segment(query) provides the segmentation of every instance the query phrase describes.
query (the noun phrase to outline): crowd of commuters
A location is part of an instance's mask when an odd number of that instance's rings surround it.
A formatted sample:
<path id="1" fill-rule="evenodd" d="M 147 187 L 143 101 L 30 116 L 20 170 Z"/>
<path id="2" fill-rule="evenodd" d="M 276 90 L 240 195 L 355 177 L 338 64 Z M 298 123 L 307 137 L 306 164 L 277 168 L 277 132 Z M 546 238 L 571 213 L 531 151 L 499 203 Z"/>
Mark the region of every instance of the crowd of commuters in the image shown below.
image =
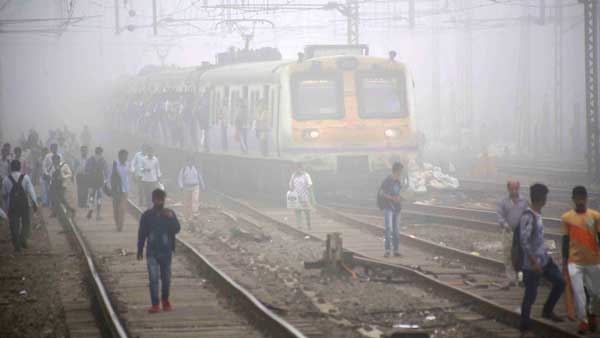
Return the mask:
<path id="1" fill-rule="evenodd" d="M 150 97 L 140 94 L 121 104 L 113 107 L 116 123 L 130 132 L 148 139 L 158 140 L 162 144 L 187 149 L 209 151 L 215 146 L 211 144 L 211 133 L 219 136 L 214 138 L 219 141 L 218 150 L 225 152 L 230 151 L 230 141 L 237 142 L 242 153 L 248 153 L 250 132 L 252 130 L 260 151 L 266 157 L 269 153 L 269 139 L 271 127 L 271 115 L 266 97 L 253 100 L 246 98 L 232 98 L 231 104 L 224 98 L 211 100 L 208 89 L 202 93 L 196 93 L 190 90 L 182 91 L 168 90 L 163 91 Z"/>
<path id="2" fill-rule="evenodd" d="M 118 231 L 123 230 L 127 200 L 135 186 L 141 206 L 147 208 L 141 218 L 138 231 L 137 258 L 142 259 L 145 248 L 150 283 L 151 305 L 149 312 L 167 311 L 172 308 L 169 298 L 172 253 L 175 247 L 175 235 L 181 230 L 175 211 L 164 207 L 166 195 L 162 181 L 160 162 L 151 146 L 145 144 L 129 161 L 129 152 L 124 149 L 119 150 L 115 160 L 109 165 L 100 146 L 95 147 L 93 155 L 88 155 L 92 138 L 86 127 L 78 139 L 65 128 L 51 132 L 46 142 L 42 143 L 37 133 L 33 131 L 14 148 L 7 142 L 0 150 L 0 218 L 8 218 L 14 251 L 19 252 L 27 248 L 31 229 L 31 212 L 37 211 L 39 205 L 50 208 L 53 216 L 64 206 L 71 214 L 76 212 L 65 196 L 65 181 L 72 180 L 76 186 L 77 207 L 87 210 L 87 218 L 91 219 L 94 213 L 100 219 L 103 194 L 112 196 L 114 222 Z M 549 190 L 544 184 L 534 184 L 529 187 L 529 199 L 521 198 L 519 181 L 508 181 L 507 186 L 508 195 L 498 202 L 497 213 L 503 244 L 506 281 L 502 288 L 508 288 L 520 285 L 524 287 L 520 326 L 523 336 L 531 335 L 532 323 L 530 317 L 540 283 L 544 279 L 552 286 L 542 310 L 541 317 L 556 322 L 564 321 L 553 312 L 569 281 L 579 333 L 595 332 L 597 328 L 596 312 L 600 302 L 600 213 L 587 207 L 587 189 L 582 186 L 574 187 L 572 193 L 573 208 L 562 215 L 562 271 L 549 254 L 545 244 L 542 214 Z M 392 166 L 390 175 L 384 179 L 377 193 L 377 204 L 383 213 L 385 229 L 384 257 L 401 256 L 399 240 L 403 190 L 406 185 L 402 163 L 396 162 Z M 315 204 L 312 178 L 303 165 L 298 164 L 290 178 L 288 195 L 293 195 L 296 201 L 293 207 L 297 226 L 303 226 L 303 215 L 307 229 L 311 229 L 311 209 Z M 196 164 L 193 157 L 189 157 L 179 171 L 176 183 L 183 193 L 185 220 L 190 221 L 198 209 L 200 192 L 207 189 L 202 171 Z M 79 149 L 79 155 L 73 157 L 74 149 Z M 40 196 L 36 194 L 35 186 L 39 186 Z"/>
<path id="3" fill-rule="evenodd" d="M 138 235 L 138 259 L 141 259 L 145 247 L 152 304 L 148 312 L 159 312 L 159 278 L 162 285 L 161 303 L 164 311 L 172 309 L 169 300 L 171 265 L 171 256 L 175 246 L 175 234 L 179 232 L 180 226 L 174 211 L 164 207 L 166 195 L 160 179 L 162 175 L 158 158 L 154 155 L 152 147 L 144 145 L 132 162 L 128 161 L 128 151 L 124 149 L 118 151 L 117 158 L 109 166 L 104 156 L 104 148 L 95 146 L 93 155 L 89 155 L 89 149 L 92 139 L 89 129 L 85 127 L 79 139 L 66 128 L 50 131 L 47 142 L 42 142 L 36 132 L 31 130 L 27 138 L 19 141 L 20 146 L 12 148 L 11 143 L 5 143 L 0 152 L 0 219 L 8 220 L 14 251 L 19 253 L 28 248 L 28 240 L 31 234 L 31 212 L 37 212 L 39 205 L 50 208 L 52 218 L 64 208 L 73 215 L 78 211 L 70 205 L 66 192 L 68 179 L 75 185 L 77 207 L 87 211 L 86 216 L 88 220 L 96 213 L 96 221 L 101 219 L 103 193 L 112 196 L 114 221 L 117 231 L 122 231 L 125 223 L 125 211 L 130 188 L 130 180 L 137 184 L 142 206 L 149 208 L 141 217 Z M 185 194 L 186 218 L 191 218 L 198 207 L 198 192 L 206 187 L 201 171 L 190 158 L 180 172 L 179 185 Z M 38 199 L 36 186 L 41 193 Z M 77 149 L 79 154 L 73 157 Z"/>
<path id="4" fill-rule="evenodd" d="M 542 310 L 542 317 L 555 322 L 560 322 L 564 320 L 554 313 L 554 309 L 565 289 L 573 295 L 574 316 L 578 323 L 578 333 L 583 334 L 597 331 L 597 309 L 600 304 L 600 213 L 587 207 L 588 195 L 586 188 L 582 186 L 575 186 L 572 191 L 573 208 L 561 215 L 562 247 L 561 245 L 562 268 L 555 263 L 546 246 L 544 238 L 544 226 L 542 218 L 542 210 L 546 203 L 549 190 L 544 184 L 532 184 L 529 189 L 529 201 L 520 197 L 519 190 L 520 186 L 518 181 L 507 182 L 508 196 L 498 203 L 497 211 L 498 219 L 505 243 L 503 247 L 506 267 L 507 288 L 521 282 L 525 289 L 521 310 L 521 321 L 520 326 L 524 336 L 536 336 L 531 332 L 532 322 L 530 318 L 531 310 L 537 296 L 537 290 L 543 278 L 552 286 Z"/>

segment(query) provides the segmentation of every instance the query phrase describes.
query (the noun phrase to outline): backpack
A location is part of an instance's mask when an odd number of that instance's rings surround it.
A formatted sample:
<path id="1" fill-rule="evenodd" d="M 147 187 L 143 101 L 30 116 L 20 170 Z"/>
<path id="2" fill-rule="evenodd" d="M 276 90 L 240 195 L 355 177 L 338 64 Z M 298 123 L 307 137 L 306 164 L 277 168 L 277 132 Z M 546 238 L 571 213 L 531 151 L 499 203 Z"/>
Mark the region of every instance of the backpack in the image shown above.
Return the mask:
<path id="1" fill-rule="evenodd" d="M 513 269 L 517 272 L 522 271 L 523 262 L 524 258 L 524 254 L 523 249 L 521 245 L 520 234 L 520 224 L 515 227 L 513 234 L 511 249 L 511 258 Z M 535 234 L 536 226 L 537 228 L 537 223 L 535 220 L 535 216 L 532 211 L 526 210 L 521 217 L 526 214 L 530 214 L 533 218 L 534 222 L 532 229 L 531 237 Z"/>
<path id="2" fill-rule="evenodd" d="M 29 211 L 29 205 L 28 196 L 24 189 L 22 185 L 23 180 L 25 175 L 21 174 L 18 179 L 16 182 L 12 176 L 12 175 L 7 176 L 12 183 L 12 187 L 9 196 L 9 200 L 10 202 L 8 211 L 9 215 L 17 214 L 21 215 Z"/>

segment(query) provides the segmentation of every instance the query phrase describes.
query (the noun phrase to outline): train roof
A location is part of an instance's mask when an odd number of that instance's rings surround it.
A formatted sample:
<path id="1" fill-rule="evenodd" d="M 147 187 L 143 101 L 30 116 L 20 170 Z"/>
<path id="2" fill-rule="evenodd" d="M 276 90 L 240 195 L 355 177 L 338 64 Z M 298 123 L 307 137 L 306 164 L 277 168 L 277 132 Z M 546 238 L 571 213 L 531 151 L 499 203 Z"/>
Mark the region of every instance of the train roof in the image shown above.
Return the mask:
<path id="1" fill-rule="evenodd" d="M 273 82 L 277 81 L 276 73 L 278 69 L 294 62 L 289 60 L 283 61 L 279 60 L 280 61 L 255 62 L 243 63 L 219 67 L 207 71 L 199 76 L 199 80 L 214 83 L 226 83 L 233 82 L 237 83 L 266 82 Z"/>
<path id="2" fill-rule="evenodd" d="M 380 64 L 390 62 L 387 58 L 375 56 L 360 56 L 335 55 L 310 58 L 299 64 L 294 60 L 285 60 L 258 62 L 251 62 L 235 64 L 223 66 L 217 66 L 213 68 L 203 67 L 166 68 L 159 71 L 133 77 L 128 81 L 128 85 L 135 88 L 150 86 L 165 87 L 193 85 L 199 82 L 218 84 L 234 83 L 238 84 L 263 83 L 273 83 L 278 81 L 278 71 L 281 69 L 290 65 L 294 65 L 293 70 L 297 64 L 301 69 L 303 64 L 308 65 L 312 62 L 336 62 L 340 59 L 354 58 L 365 64 Z M 396 62 L 393 68 L 406 69 L 406 65 L 400 62 Z"/>

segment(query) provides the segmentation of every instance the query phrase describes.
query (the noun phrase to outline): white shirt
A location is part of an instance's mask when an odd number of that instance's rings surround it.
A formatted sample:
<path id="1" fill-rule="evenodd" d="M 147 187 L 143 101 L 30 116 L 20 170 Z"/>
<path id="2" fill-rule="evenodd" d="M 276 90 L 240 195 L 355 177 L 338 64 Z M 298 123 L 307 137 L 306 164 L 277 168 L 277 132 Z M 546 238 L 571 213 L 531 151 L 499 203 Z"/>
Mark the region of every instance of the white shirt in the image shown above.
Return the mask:
<path id="1" fill-rule="evenodd" d="M 142 151 L 138 151 L 134 156 L 131 162 L 131 167 L 130 171 L 137 177 L 141 177 L 142 175 L 141 171 L 142 167 L 142 162 L 145 156 Z"/>
<path id="2" fill-rule="evenodd" d="M 52 175 L 53 169 L 53 167 L 52 158 L 54 154 L 51 152 L 45 156 L 42 164 L 43 172 L 44 174 L 48 175 Z M 57 155 L 60 157 L 60 162 L 62 162 L 62 155 L 60 154 Z"/>
<path id="3" fill-rule="evenodd" d="M 202 174 L 195 166 L 185 166 L 180 170 L 179 174 L 178 183 L 180 188 L 189 187 L 195 187 L 201 185 L 201 189 L 205 189 L 205 186 Z"/>
<path id="4" fill-rule="evenodd" d="M 142 159 L 140 168 L 141 176 L 141 182 L 155 182 L 159 181 L 159 180 L 162 175 L 160 169 L 159 159 L 155 156 L 151 157 L 146 156 Z"/>

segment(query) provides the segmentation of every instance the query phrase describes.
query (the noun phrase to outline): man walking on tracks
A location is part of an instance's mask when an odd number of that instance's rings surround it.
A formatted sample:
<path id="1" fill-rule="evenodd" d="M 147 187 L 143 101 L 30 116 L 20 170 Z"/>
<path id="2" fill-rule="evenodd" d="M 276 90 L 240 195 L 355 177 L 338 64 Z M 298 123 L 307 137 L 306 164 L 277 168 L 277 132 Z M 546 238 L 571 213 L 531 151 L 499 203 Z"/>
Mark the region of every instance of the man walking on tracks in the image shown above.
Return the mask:
<path id="1" fill-rule="evenodd" d="M 377 203 L 379 208 L 384 211 L 385 233 L 385 257 L 389 257 L 391 248 L 393 245 L 394 255 L 396 257 L 400 256 L 399 249 L 399 229 L 401 205 L 402 200 L 400 194 L 402 188 L 401 181 L 403 165 L 399 162 L 395 162 L 392 167 L 392 174 L 383 181 L 377 195 Z"/>
<path id="2" fill-rule="evenodd" d="M 19 160 L 13 160 L 10 164 L 10 169 L 11 173 L 2 180 L 2 196 L 7 207 L 11 236 L 15 252 L 20 252 L 22 248 L 27 248 L 27 242 L 30 232 L 30 221 L 31 217 L 30 210 L 30 203 L 34 211 L 37 211 L 36 197 L 33 185 L 28 175 L 21 173 L 21 164 Z"/>
<path id="3" fill-rule="evenodd" d="M 563 237 L 562 250 L 562 256 L 564 268 L 568 273 L 572 289 L 576 316 L 579 323 L 578 334 L 584 334 L 589 331 L 595 332 L 597 328 L 596 315 L 597 308 L 600 304 L 600 254 L 598 244 L 600 225 L 600 213 L 587 207 L 587 190 L 582 186 L 576 186 L 571 193 L 574 204 L 574 208 L 562 215 L 561 220 Z M 584 286 L 590 297 L 586 313 L 586 294 Z"/>
<path id="4" fill-rule="evenodd" d="M 152 147 L 148 147 L 145 156 L 142 160 L 140 170 L 141 174 L 142 196 L 142 207 L 150 207 L 151 203 L 150 199 L 153 190 L 159 188 L 160 183 L 160 179 L 162 175 L 160 168 L 160 164 L 158 158 L 154 154 Z"/>
<path id="5" fill-rule="evenodd" d="M 519 224 L 521 216 L 528 207 L 528 203 L 527 200 L 519 196 L 520 183 L 517 181 L 509 181 L 507 184 L 508 196 L 502 199 L 497 206 L 497 210 L 498 222 L 500 225 L 502 232 L 504 259 L 507 281 L 504 287 L 507 288 L 518 282 L 516 273 L 512 265 L 511 250 L 513 236 L 513 232 Z"/>
<path id="6" fill-rule="evenodd" d="M 542 317 L 558 323 L 564 320 L 554 313 L 554 308 L 565 288 L 565 282 L 559 269 L 548 253 L 544 241 L 544 230 L 541 212 L 546 203 L 548 189 L 544 184 L 535 183 L 530 188 L 531 205 L 521 217 L 519 227 L 519 241 L 522 249 L 521 266 L 525 291 L 521 308 L 521 318 L 520 327 L 523 337 L 529 336 L 532 325 L 530 317 L 531 309 L 536 299 L 538 287 L 542 277 L 548 280 L 553 286 L 542 311 Z"/>
<path id="7" fill-rule="evenodd" d="M 80 157 L 75 159 L 73 167 L 73 173 L 75 176 L 75 180 L 77 187 L 77 199 L 79 208 L 87 208 L 88 188 L 88 183 L 87 177 L 85 171 L 85 166 L 88 159 L 88 147 L 83 144 L 80 148 Z"/>
<path id="8" fill-rule="evenodd" d="M 194 165 L 194 157 L 188 157 L 186 165 L 179 171 L 178 182 L 179 188 L 183 190 L 184 194 L 184 216 L 186 221 L 190 221 L 197 210 L 199 202 L 200 188 L 203 192 L 206 188 L 202 172 Z"/>
<path id="9" fill-rule="evenodd" d="M 155 189 L 152 193 L 152 197 L 153 207 L 144 212 L 140 220 L 140 224 L 138 234 L 138 242 L 137 259 L 142 260 L 144 247 L 147 241 L 147 248 L 146 255 L 151 301 L 151 306 L 148 310 L 149 313 L 155 313 L 160 311 L 158 289 L 160 272 L 161 294 L 161 298 L 163 311 L 171 311 L 171 305 L 169 301 L 172 253 L 175 249 L 175 236 L 180 230 L 180 225 L 174 211 L 170 209 L 164 208 L 166 193 L 160 189 Z"/>
<path id="10" fill-rule="evenodd" d="M 125 212 L 129 189 L 128 165 L 127 160 L 128 152 L 123 149 L 118 152 L 118 160 L 113 162 L 108 178 L 108 183 L 112 193 L 113 205 L 113 213 L 117 230 L 121 232 L 124 222 Z"/>
<path id="11" fill-rule="evenodd" d="M 90 220 L 95 209 L 96 213 L 96 219 L 98 220 L 102 219 L 100 214 L 101 210 L 102 189 L 107 175 L 107 163 L 103 156 L 103 151 L 102 147 L 96 147 L 93 156 L 87 160 L 85 169 L 88 180 L 89 186 L 88 205 L 89 209 L 86 217 Z"/>
<path id="12" fill-rule="evenodd" d="M 144 194 L 143 187 L 141 182 L 142 174 L 142 163 L 145 157 L 148 150 L 148 146 L 143 143 L 141 151 L 135 153 L 131 162 L 131 172 L 133 175 L 133 179 L 135 183 L 137 189 L 138 197 L 138 202 L 140 207 L 144 207 L 145 198 L 143 198 Z"/>

